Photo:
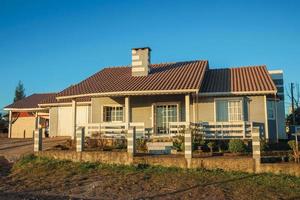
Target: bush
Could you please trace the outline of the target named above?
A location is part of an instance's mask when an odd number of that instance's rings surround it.
[[[294,150],[296,149],[296,141],[295,140],[292,140],[288,141],[288,144],[291,149]]]
[[[267,141],[265,140],[267,139],[262,138],[260,142],[260,147],[261,151],[265,151],[269,149],[269,145]]]
[[[176,149],[179,151],[184,151],[184,136],[179,136],[173,140],[173,145],[175,148]]]
[[[210,150],[211,153],[213,153],[213,149],[215,146],[215,142],[211,141],[210,142],[209,141],[207,145]]]
[[[233,139],[229,141],[229,151],[233,153],[241,153],[246,151],[246,146],[242,140],[237,139]]]

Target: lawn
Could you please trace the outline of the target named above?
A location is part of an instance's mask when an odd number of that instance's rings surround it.
[[[15,164],[8,175],[2,175],[0,183],[0,199],[71,199],[112,199],[257,199],[300,199],[300,178],[267,174],[263,174],[231,173],[218,170],[213,171],[203,170],[187,170],[176,168],[152,167],[143,165],[137,166],[123,166],[109,165],[97,163],[77,163],[69,161],[61,161],[40,157],[36,157],[31,155],[23,158]]]

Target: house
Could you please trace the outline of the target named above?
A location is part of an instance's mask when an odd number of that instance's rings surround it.
[[[202,131],[207,139],[219,139],[238,138],[247,139],[251,138],[252,126],[258,126],[267,140],[274,141],[286,138],[284,127],[284,118],[283,80],[282,71],[268,71],[266,66],[254,66],[218,69],[210,69],[208,60],[202,60],[155,64],[151,64],[151,50],[148,46],[143,48],[133,48],[131,52],[132,56],[132,62],[130,66],[110,67],[100,71],[77,84],[73,85],[58,93],[45,98],[37,105],[41,109],[49,110],[49,122],[50,136],[68,135],[74,138],[77,127],[84,126],[88,135],[94,130],[102,131],[109,135],[122,133],[130,126],[137,126],[143,134],[147,133],[156,136],[170,136],[178,134],[182,128],[193,127]]]
[[[44,128],[48,126],[49,120],[49,116],[48,109],[38,107],[38,105],[42,100],[51,96],[55,97],[55,93],[46,93],[42,94],[33,94],[23,99],[18,101],[5,107],[4,110],[9,111],[9,133],[8,137],[15,138],[32,138],[35,129],[39,127]]]

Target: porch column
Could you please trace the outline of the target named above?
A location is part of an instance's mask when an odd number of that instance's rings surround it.
[[[130,122],[130,116],[131,118],[130,113],[130,97],[128,96],[126,97],[125,98],[125,120],[126,124],[129,124]]]
[[[40,128],[36,129],[35,128],[34,135],[34,152],[42,151],[42,129]]]
[[[190,94],[186,94],[185,97],[185,120],[189,125],[190,121]]]
[[[128,128],[127,137],[127,151],[130,156],[134,156],[135,152],[135,144],[136,132],[136,128],[134,127],[130,127]]]
[[[187,163],[187,167],[190,168],[190,165],[192,157],[192,132],[190,128],[189,128],[185,130],[184,139],[184,153]]]
[[[76,137],[76,113],[77,107],[76,100],[74,99],[72,99],[72,139],[75,139]]]
[[[84,143],[85,133],[85,129],[84,127],[80,127],[77,129],[76,136],[76,152],[82,152],[84,149]]]
[[[260,169],[259,168],[261,162],[261,158],[260,141],[260,129],[256,127],[255,126],[252,130],[252,144],[253,158],[255,161],[255,170],[256,172]]]
[[[12,112],[10,109],[9,114],[9,124],[8,133],[8,137],[11,138],[12,130]]]

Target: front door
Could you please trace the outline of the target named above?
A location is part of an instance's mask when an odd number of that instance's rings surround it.
[[[178,120],[178,105],[176,104],[172,104],[168,105],[157,105],[156,108],[156,133],[159,134],[165,134],[169,133],[169,122],[177,122]]]

